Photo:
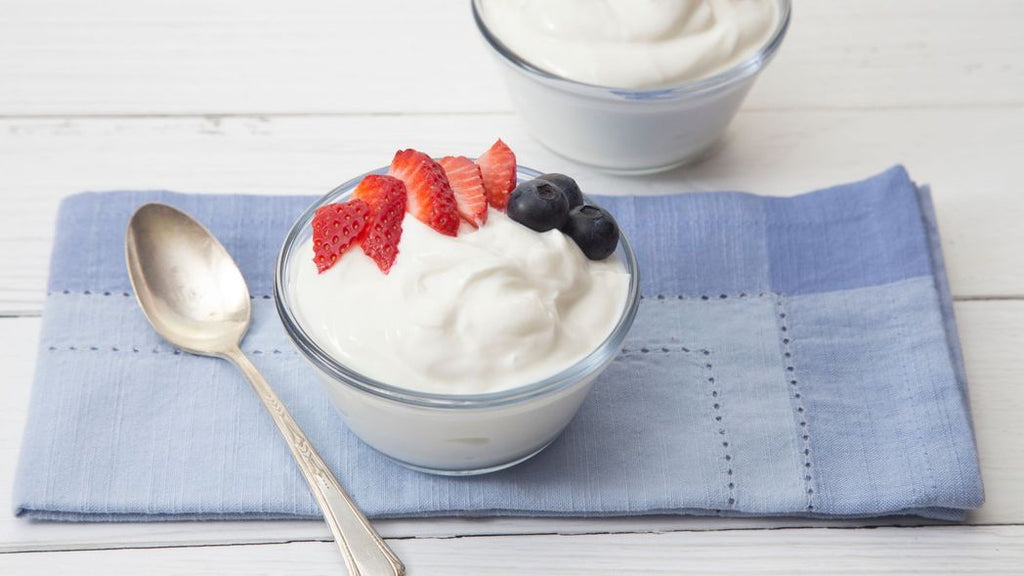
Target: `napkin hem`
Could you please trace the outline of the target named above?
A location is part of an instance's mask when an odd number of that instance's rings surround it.
[[[746,513],[732,510],[684,509],[655,509],[640,511],[587,512],[572,511],[487,509],[448,510],[441,513],[433,512],[416,512],[379,515],[371,515],[372,520],[467,518],[559,518],[604,519],[664,516],[681,516],[711,518],[782,518],[828,520],[918,518],[956,523],[963,522],[967,516],[969,509],[931,507],[894,510],[881,513],[850,514],[776,513]],[[190,514],[90,513],[58,512],[20,508],[15,515],[32,521],[49,522],[91,523],[97,522],[112,523],[143,522],[238,521],[315,520],[323,519],[318,515],[300,515],[273,513],[247,513],[243,512]]]

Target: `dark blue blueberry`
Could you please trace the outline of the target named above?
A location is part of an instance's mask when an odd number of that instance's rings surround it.
[[[541,232],[561,228],[566,221],[569,211],[568,201],[563,193],[553,184],[540,178],[518,184],[509,197],[507,208],[507,213],[510,218],[536,231]]]
[[[595,206],[579,206],[571,210],[565,225],[562,229],[564,233],[573,239],[587,257],[592,260],[601,260],[611,255],[616,249],[619,238],[619,229],[613,217],[605,210]]]
[[[571,209],[584,204],[583,194],[575,180],[563,174],[557,173],[548,173],[540,176],[539,179],[547,181],[553,184],[565,195]]]

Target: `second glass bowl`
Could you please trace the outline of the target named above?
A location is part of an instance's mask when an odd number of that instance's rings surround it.
[[[778,0],[779,20],[767,42],[748,58],[730,69],[706,78],[666,88],[635,90],[585,84],[550,73],[521,58],[492,33],[481,14],[481,0],[472,0],[472,10],[478,29],[499,61],[511,98],[534,136],[553,151],[573,160],[613,173],[639,174],[663,171],[697,159],[722,136],[761,71],[773,57],[785,37],[791,14],[791,0]]]

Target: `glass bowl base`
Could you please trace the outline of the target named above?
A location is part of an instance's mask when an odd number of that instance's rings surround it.
[[[420,466],[416,465],[389,457],[393,461],[402,466],[416,471],[435,475],[459,477],[464,476],[473,476],[486,474],[506,469],[526,461],[540,453],[555,440],[552,439],[535,451],[512,461],[483,468],[471,469],[438,469]]]

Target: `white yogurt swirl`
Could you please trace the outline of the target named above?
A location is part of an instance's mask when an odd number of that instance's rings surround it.
[[[737,65],[767,43],[780,18],[778,0],[480,0],[481,15],[488,29],[513,52],[536,67],[575,81],[609,87],[643,89],[673,86],[707,77]]]
[[[312,259],[311,240],[292,254],[301,261],[292,263],[290,302],[306,332],[334,358],[355,371],[391,385],[427,392],[450,394],[473,394],[497,391],[535,382],[560,372],[595,350],[609,335],[624,311],[630,278],[623,264],[613,256],[600,262],[588,261],[573,241],[557,231],[538,233],[510,220],[504,213],[490,210],[486,224],[476,231],[464,224],[457,238],[441,235],[411,216],[405,216],[398,258],[387,276],[357,248],[350,250],[330,269],[319,275]]]

